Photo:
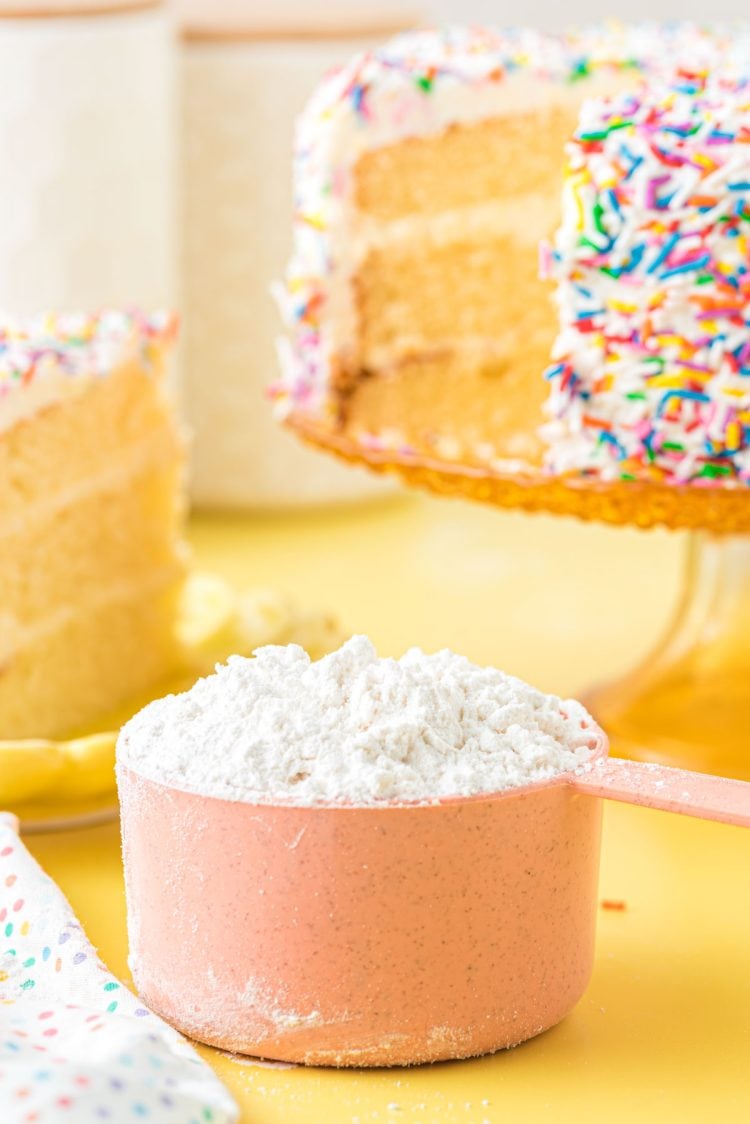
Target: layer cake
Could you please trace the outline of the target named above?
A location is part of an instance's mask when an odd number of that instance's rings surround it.
[[[458,28],[406,34],[331,76],[313,96],[298,128],[295,168],[295,250],[280,299],[293,337],[283,348],[284,377],[274,391],[281,414],[304,415],[366,447],[506,470],[518,462],[541,464],[544,445],[538,433],[548,389],[541,376],[548,363],[557,328],[549,281],[539,277],[539,246],[559,224],[565,149],[585,100],[633,88],[642,77],[683,58],[696,68],[716,60],[724,45],[719,37],[679,24],[554,38],[531,33]]]
[[[176,668],[181,656],[175,627],[185,568],[181,541],[183,444],[165,387],[165,356],[174,333],[172,318],[106,311],[100,315],[38,318],[24,323],[0,322],[0,738],[55,736],[76,731]]]

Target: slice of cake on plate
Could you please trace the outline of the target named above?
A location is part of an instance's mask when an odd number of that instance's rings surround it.
[[[175,331],[173,318],[107,311],[95,316],[41,317],[20,323],[0,318],[0,738],[55,736],[78,730],[174,670],[181,658],[176,626],[186,560],[181,540],[184,446],[164,384],[166,355]]]

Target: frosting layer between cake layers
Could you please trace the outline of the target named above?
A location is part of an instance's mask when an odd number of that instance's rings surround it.
[[[104,313],[100,316],[0,324],[0,737],[52,736],[78,729],[174,669],[180,657],[175,626],[184,568],[181,542],[183,446],[164,387],[164,357],[175,328],[170,318]]]
[[[630,88],[642,73],[672,64],[676,53],[698,66],[715,57],[725,41],[684,24],[666,29],[650,27],[556,38],[533,33],[454,28],[401,35],[379,51],[356,58],[317,90],[300,122],[296,150],[295,249],[281,302],[294,339],[283,351],[284,378],[274,392],[281,412],[313,414],[370,446],[507,467],[509,458],[540,463],[543,447],[537,435],[546,388],[541,378],[556,331],[547,284],[538,277],[537,245],[552,232],[558,220],[565,144],[575,129],[581,104],[588,97]]]

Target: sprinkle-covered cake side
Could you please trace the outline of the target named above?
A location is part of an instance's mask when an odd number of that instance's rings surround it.
[[[548,466],[556,473],[571,472],[608,479],[644,479],[676,484],[745,483],[750,477],[750,242],[750,79],[723,80],[683,72],[667,85],[587,105],[569,148],[563,219],[553,254],[552,272],[557,280],[561,327],[549,378]]]

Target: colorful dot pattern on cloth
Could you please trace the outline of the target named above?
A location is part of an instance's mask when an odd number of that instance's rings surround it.
[[[101,963],[62,893],[31,857],[17,836],[13,817],[0,815],[0,1121],[4,1124],[68,1124],[152,1122],[162,1124],[234,1124],[239,1113],[228,1092],[180,1035],[143,1006]]]

